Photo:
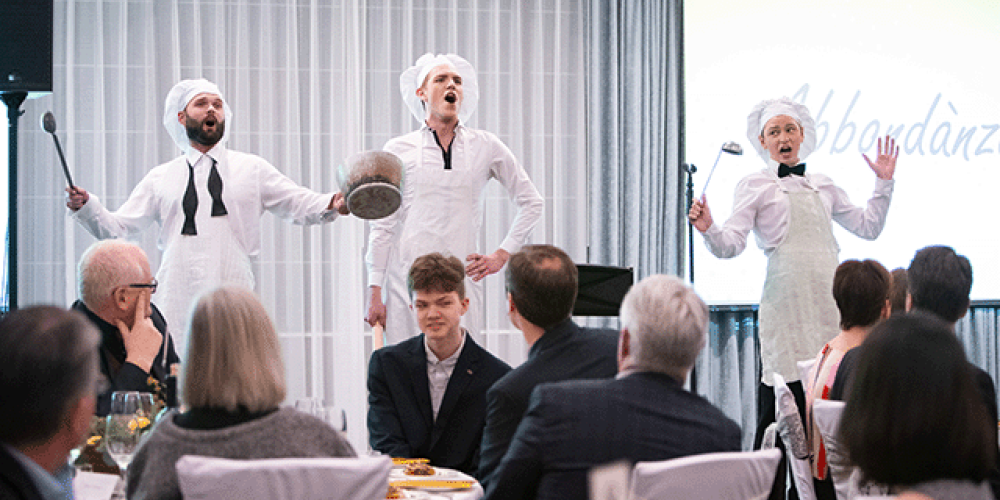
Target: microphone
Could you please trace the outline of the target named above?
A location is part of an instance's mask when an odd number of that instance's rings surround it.
[[[54,141],[60,158],[63,171],[70,188],[75,187],[69,171],[65,157],[58,138],[55,134],[56,130],[56,121],[53,113],[49,111],[42,115],[41,120],[42,129],[50,134]]]
[[[701,194],[699,198],[703,197],[707,189],[707,187],[718,164],[722,153],[724,152],[735,155],[743,155],[743,150],[739,143],[730,141],[723,144],[715,160],[704,185]]]

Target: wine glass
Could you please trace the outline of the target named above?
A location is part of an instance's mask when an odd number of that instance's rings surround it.
[[[143,433],[148,429],[152,422],[153,401],[151,393],[144,393],[133,391],[117,391],[112,394],[111,403],[111,410],[107,417],[107,425],[105,435],[105,442],[108,452],[119,466],[124,480],[134,452]]]

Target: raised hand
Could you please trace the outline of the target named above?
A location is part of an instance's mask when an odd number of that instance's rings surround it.
[[[82,188],[75,186],[65,188],[67,195],[66,202],[66,206],[74,212],[80,209],[84,205],[86,204],[89,199],[89,194]]]
[[[876,174],[878,178],[886,180],[891,180],[894,174],[896,163],[899,153],[899,148],[891,136],[887,135],[884,140],[881,137],[878,142],[878,154],[874,163],[865,153],[863,156],[869,166]]]
[[[688,217],[694,227],[702,233],[706,232],[712,225],[713,221],[710,210],[707,204],[707,200],[704,194],[700,200],[693,200],[689,212]]]

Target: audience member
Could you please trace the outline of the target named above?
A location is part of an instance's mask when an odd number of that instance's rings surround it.
[[[154,278],[145,252],[135,244],[116,239],[96,242],[85,251],[79,262],[77,275],[79,299],[70,308],[84,314],[101,332],[99,363],[101,371],[110,383],[108,389],[98,396],[96,410],[98,417],[109,413],[111,394],[115,391],[153,392],[163,401],[163,383],[170,372],[170,367],[179,360],[167,330],[167,325],[158,308],[151,303],[151,295],[156,292],[157,284]],[[165,364],[163,338],[168,338]]]
[[[805,383],[807,435],[812,453],[812,468],[817,498],[835,500],[835,493],[829,475],[826,450],[812,413],[813,402],[818,399],[829,399],[829,393],[842,359],[846,353],[861,344],[878,321],[889,315],[888,293],[890,289],[891,275],[878,261],[868,259],[863,261],[853,260],[844,261],[836,269],[833,281],[833,296],[840,314],[840,333],[826,344],[819,353]]]
[[[72,498],[72,470],[68,464],[68,453],[86,438],[94,410],[98,372],[97,349],[100,339],[97,330],[81,314],[50,306],[34,306],[10,312],[0,323],[0,443],[0,498],[7,500],[46,500]]]
[[[486,498],[508,500],[537,498],[588,499],[587,473],[591,467],[616,461],[656,461],[703,453],[741,450],[741,435],[739,426],[703,398],[684,389],[683,385],[700,352],[707,342],[708,307],[692,290],[675,277],[656,275],[644,279],[629,291],[621,307],[621,329],[618,346],[618,377],[610,380],[580,380],[541,384],[532,393],[530,406],[499,469],[487,492]]]
[[[487,414],[478,473],[484,488],[489,486],[527,408],[531,392],[538,384],[563,380],[613,377],[617,371],[616,352],[616,337],[612,331],[597,331],[579,327],[570,319],[578,288],[578,275],[576,266],[566,253],[552,245],[531,245],[512,255],[506,270],[510,320],[522,333],[530,348],[527,360],[498,381],[487,393]]]
[[[479,462],[479,450],[486,414],[486,390],[510,370],[510,366],[479,346],[460,323],[468,309],[469,299],[465,293],[465,271],[462,262],[454,256],[446,257],[439,252],[417,257],[409,271],[408,287],[421,334],[374,352],[370,360],[368,381],[369,397],[368,425],[370,446],[375,450],[394,457],[429,459],[432,464],[455,469],[475,475]]]
[[[923,311],[944,320],[953,333],[956,323],[968,312],[973,275],[970,261],[948,246],[927,246],[916,253],[907,270],[908,291],[906,302],[908,311]],[[993,435],[992,441],[996,442],[997,403],[995,385],[990,375],[979,367],[969,363],[982,402],[985,406],[987,415]],[[845,355],[832,389],[830,399],[846,399],[850,396],[844,391],[849,385],[855,363],[862,349],[856,349]],[[1000,500],[1000,468],[995,467],[990,472],[989,479],[994,495]],[[1000,449],[998,449],[994,462],[1000,463]]]
[[[908,290],[907,271],[905,268],[897,268],[891,271],[892,282],[890,288],[889,297],[891,314],[904,314],[906,311],[906,298]]]
[[[355,456],[354,450],[341,433],[320,419],[288,407],[278,409],[286,394],[285,373],[277,336],[272,321],[253,292],[237,287],[222,287],[209,292],[198,299],[192,312],[189,333],[189,347],[185,359],[182,386],[182,399],[187,409],[184,413],[170,412],[161,418],[136,452],[128,471],[128,498],[180,499],[181,495],[174,464],[182,455],[200,455],[239,459],[297,457]]]
[[[849,458],[859,469],[863,480],[889,485],[903,499],[987,499],[992,497],[986,478],[995,465],[997,445],[995,428],[979,398],[979,391],[961,345],[948,324],[929,314],[919,313],[892,317],[876,327],[859,351],[857,366],[839,428],[839,440],[846,450]]]

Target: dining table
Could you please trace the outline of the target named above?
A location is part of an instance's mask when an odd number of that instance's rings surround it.
[[[421,476],[405,474],[405,464],[394,464],[389,476],[389,484],[402,488],[403,499],[414,500],[478,500],[483,497],[484,491],[481,485],[475,478],[456,470],[443,467],[431,466],[433,474]]]

